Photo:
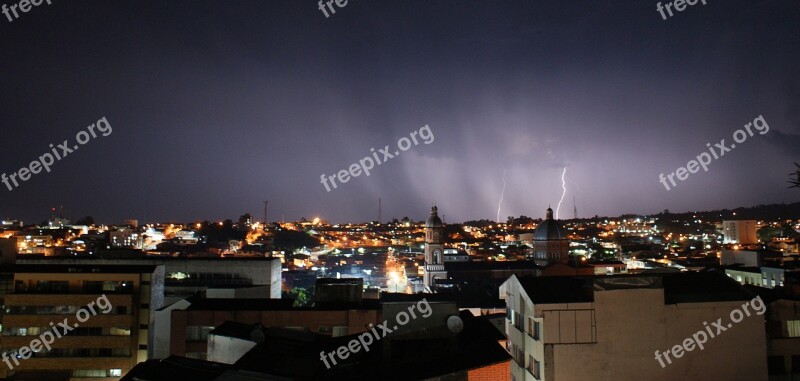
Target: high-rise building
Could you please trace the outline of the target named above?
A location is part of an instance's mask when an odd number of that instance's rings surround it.
[[[153,312],[163,306],[164,267],[148,265],[108,265],[102,266],[80,265],[65,266],[53,265],[15,265],[1,268],[2,273],[13,275],[13,290],[7,290],[4,296],[4,309],[2,317],[3,334],[0,338],[3,364],[0,368],[0,378],[5,379],[12,376],[20,380],[82,380],[89,378],[115,381],[138,363],[148,360],[151,354]]]
[[[753,220],[727,220],[723,222],[724,243],[739,244],[745,245],[758,243],[757,236],[756,237],[757,223]]]

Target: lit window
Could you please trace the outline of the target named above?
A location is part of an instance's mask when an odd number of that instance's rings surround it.
[[[112,377],[121,377],[122,375],[122,370],[120,369],[110,369],[109,372],[109,376]]]
[[[800,320],[788,320],[786,322],[788,337],[800,337]]]

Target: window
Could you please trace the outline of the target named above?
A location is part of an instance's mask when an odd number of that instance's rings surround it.
[[[129,336],[131,335],[131,331],[129,328],[125,328],[111,327],[109,330],[109,335],[114,336]]]
[[[522,367],[524,367],[525,363],[525,352],[520,348],[515,348],[515,352],[513,356],[516,362]]]
[[[542,364],[538,361],[534,360],[533,371],[532,373],[535,379],[541,379],[540,371],[541,365]]]
[[[69,291],[69,283],[66,281],[38,281],[36,287],[36,291],[41,292],[55,292],[53,293],[61,292],[65,292]]]
[[[122,375],[122,370],[120,369],[110,369],[109,372],[109,376],[112,377],[121,377]]]
[[[318,328],[318,332],[321,334],[331,334],[332,332],[331,327],[327,326],[319,326]]]
[[[348,333],[348,327],[344,326],[334,326],[332,332],[332,336],[335,337],[346,336]]]
[[[527,367],[526,367],[531,374],[535,373],[534,372],[534,368],[535,360],[533,356],[531,355],[528,356]]]
[[[768,375],[782,375],[786,374],[786,371],[783,356],[768,356]]]
[[[800,320],[788,320],[787,322],[786,320],[786,325],[788,337],[800,337]]]
[[[540,333],[541,323],[535,320],[533,329],[533,333],[532,337],[536,340],[539,340],[540,338]]]
[[[74,314],[77,312],[78,308],[75,306],[55,306],[54,309],[54,313],[57,314]]]
[[[102,378],[108,376],[108,372],[105,370],[74,370],[72,377],[81,378]]]

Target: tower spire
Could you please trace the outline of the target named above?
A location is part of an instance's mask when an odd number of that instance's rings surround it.
[[[575,200],[575,196],[573,196],[574,212],[574,219],[578,220],[578,215],[577,206]]]

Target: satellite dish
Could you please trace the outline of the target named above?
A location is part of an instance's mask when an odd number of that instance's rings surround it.
[[[455,315],[452,315],[447,318],[447,322],[446,323],[449,330],[454,333],[457,334],[463,331],[464,325],[463,321],[460,317]]]
[[[251,340],[259,344],[264,342],[266,338],[264,331],[261,329],[257,328],[252,331],[251,332],[250,336]]]

